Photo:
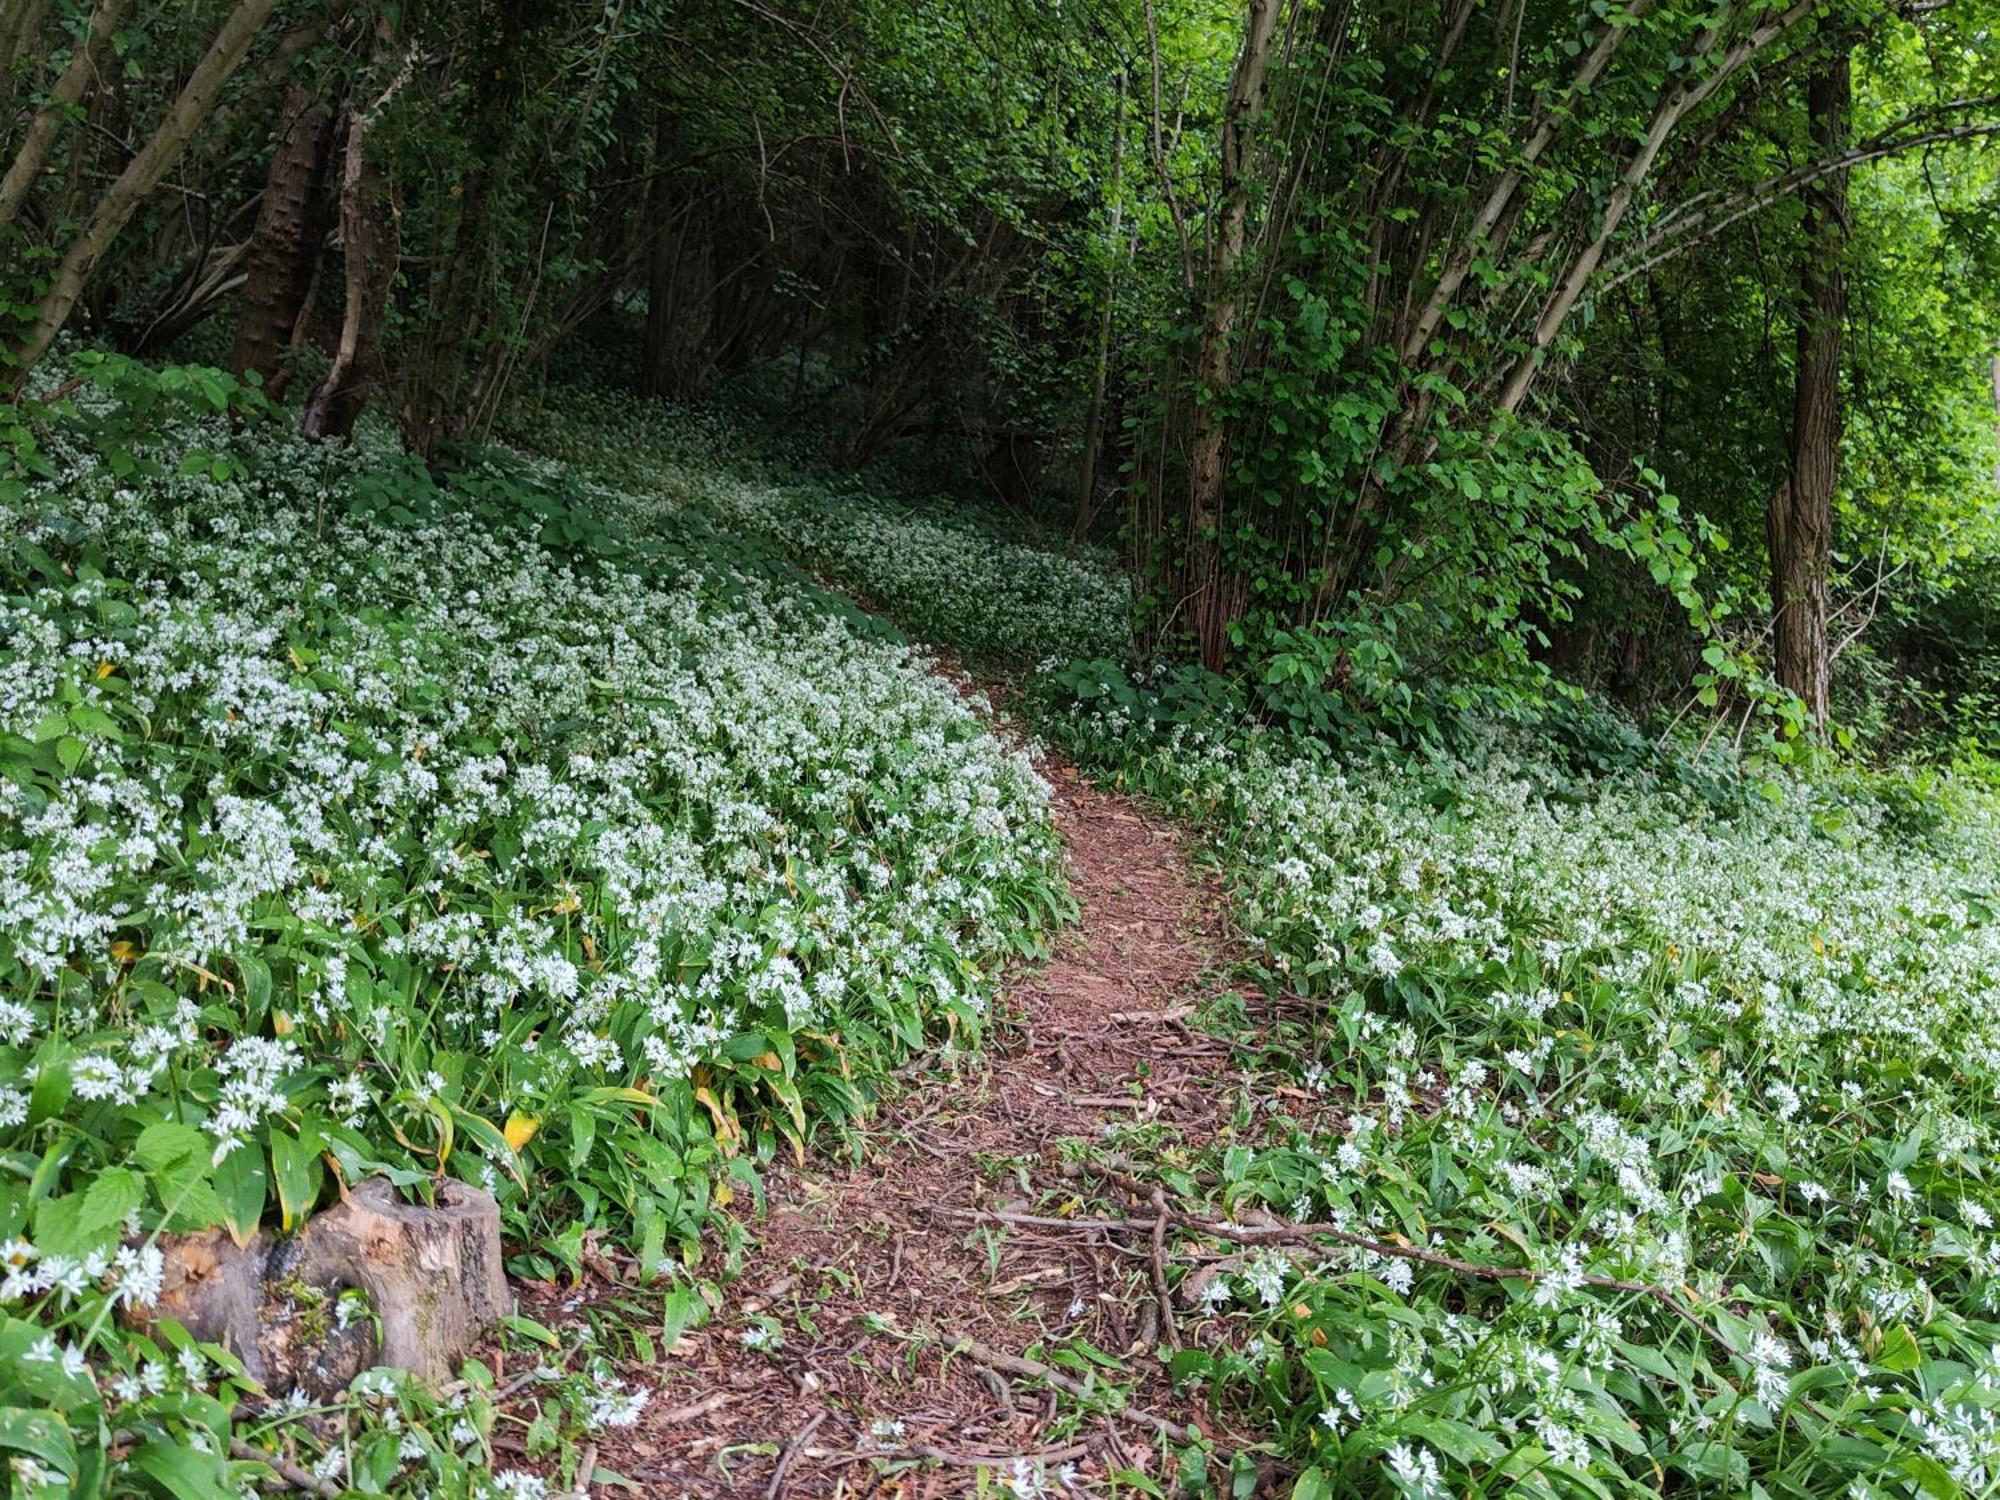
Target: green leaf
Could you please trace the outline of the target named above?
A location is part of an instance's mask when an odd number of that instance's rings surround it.
[[[457,1127],[477,1142],[490,1162],[503,1168],[525,1189],[526,1183],[520,1169],[516,1154],[509,1145],[500,1129],[481,1117],[448,1102],[446,1106]]]
[[[61,1473],[67,1479],[77,1473],[78,1458],[74,1439],[65,1421],[55,1412],[6,1407],[0,1409],[0,1448],[27,1454]]]
[[[89,1376],[69,1373],[59,1361],[27,1359],[27,1353],[49,1335],[41,1325],[18,1318],[0,1319],[0,1403],[32,1404],[37,1409],[67,1410],[96,1403],[101,1398]]]
[[[225,1483],[221,1460],[179,1443],[156,1441],[139,1448],[128,1460],[130,1467],[149,1478],[178,1500],[236,1500],[236,1490]]]
[[[244,1246],[257,1230],[269,1192],[270,1176],[263,1153],[245,1144],[230,1152],[214,1169],[214,1187],[225,1214],[225,1222],[238,1247]]]
[[[1893,1373],[1904,1374],[1915,1371],[1922,1362],[1922,1351],[1914,1335],[1906,1326],[1898,1325],[1889,1330],[1884,1337],[1882,1349],[1873,1362],[1879,1368]]]
[[[281,1226],[287,1233],[297,1228],[316,1201],[323,1178],[323,1168],[318,1152],[308,1147],[299,1139],[275,1127],[269,1133],[273,1174],[281,1209]]]
[[[134,1159],[149,1172],[160,1172],[197,1155],[205,1155],[212,1149],[207,1137],[199,1130],[183,1123],[163,1121],[149,1125],[141,1132],[134,1149]]]
[[[146,1177],[130,1168],[113,1167],[101,1170],[86,1191],[77,1226],[81,1232],[92,1233],[120,1225],[130,1213],[142,1205],[146,1197]]]
[[[237,965],[244,982],[246,1000],[254,1013],[260,1016],[269,1010],[272,992],[272,979],[269,967],[259,958],[248,954],[238,957]]]

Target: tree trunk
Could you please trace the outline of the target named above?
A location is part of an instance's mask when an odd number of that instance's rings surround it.
[[[1991,359],[1989,369],[1993,404],[1996,418],[1996,423],[2000,423],[2000,354],[1995,354]],[[1993,472],[1993,478],[1996,489],[2000,489],[2000,451],[1996,451],[1995,466]],[[2000,449],[2000,444],[1995,445]]]
[[[385,1177],[367,1177],[336,1206],[309,1218],[296,1234],[282,1237],[260,1229],[239,1246],[222,1228],[160,1238],[167,1271],[156,1301],[128,1312],[125,1320],[145,1332],[172,1318],[197,1338],[229,1349],[274,1396],[298,1389],[320,1398],[344,1388],[360,1371],[380,1365],[406,1370],[433,1384],[451,1379],[460,1360],[511,1306],[501,1255],[498,1207],[490,1194],[448,1178],[438,1184],[436,1207],[403,1203]],[[350,1289],[364,1293],[366,1315],[350,1322],[339,1317],[338,1301]]]
[[[1791,7],[1756,24],[1717,56],[1713,65],[1699,79],[1672,89],[1657,108],[1640,143],[1605,204],[1595,236],[1572,257],[1545,304],[1530,339],[1530,345],[1513,366],[1495,404],[1505,413],[1518,411],[1541,368],[1544,358],[1595,276],[1616,233],[1646,181],[1662,149],[1682,121],[1720,88],[1735,72],[1815,11],[1815,0],[1797,0]],[[1717,47],[1737,8],[1733,0],[1726,0],[1691,48],[1690,61],[1700,61]]]
[[[341,334],[332,366],[307,400],[300,427],[305,436],[324,439],[349,437],[372,390],[384,382],[381,332],[397,267],[399,237],[379,169],[368,161],[365,145],[370,118],[409,75],[409,62],[371,109],[352,111],[346,132],[340,210],[345,296]]]
[[[1114,145],[1111,184],[1111,217],[1106,241],[1109,253],[1094,356],[1092,390],[1087,412],[1071,537],[1080,542],[1087,537],[1096,515],[1097,476],[1103,444],[1105,404],[1118,279],[1124,203],[1122,186],[1125,146],[1126,87],[1121,73],[1114,128]]]
[[[51,91],[48,100],[35,114],[4,178],[0,178],[0,230],[4,230],[20,213],[71,112],[99,70],[111,34],[124,7],[125,0],[98,0],[91,14],[85,38]],[[13,51],[20,39],[0,48],[0,75],[11,80]]]
[[[672,400],[697,395],[705,366],[714,346],[714,264],[712,235],[700,209],[691,205],[679,209],[679,228],[669,228],[665,221],[674,211],[664,190],[653,209],[655,234],[648,253],[648,300],[640,376],[642,393]]]
[[[256,371],[274,394],[281,388],[280,360],[300,313],[327,227],[325,174],[334,125],[333,115],[314,92],[296,86],[288,90],[246,260],[232,364],[238,372]]]
[[[0,127],[5,127],[7,112],[11,106],[16,86],[16,67],[20,60],[37,56],[37,47],[46,0],[0,0]]]
[[[1426,303],[1404,341],[1401,353],[1404,364],[1414,364],[1440,325],[1480,253],[1494,255],[1504,235],[1496,235],[1524,178],[1530,174],[1568,117],[1561,98],[1542,102],[1532,133],[1519,154],[1496,178],[1472,223],[1445,264]],[[1593,86],[1653,0],[1638,0],[1625,8],[1625,25],[1606,25],[1579,66],[1565,93],[1572,98],[1585,94]]]
[[[108,187],[59,264],[27,330],[8,353],[8,368],[0,377],[18,384],[44,353],[65,324],[92,271],[143,200],[156,187],[213,108],[219,94],[271,12],[275,0],[239,0],[151,137]]]
[[[1840,382],[1847,301],[1843,270],[1849,230],[1846,171],[1828,173],[1806,190],[1790,474],[1774,495],[1766,519],[1772,574],[1774,653],[1778,680],[1803,700],[1816,726],[1827,721],[1830,660],[1828,596],[1832,531],[1832,503],[1838,479],[1843,416]],[[1809,133],[1817,156],[1833,158],[1846,148],[1851,102],[1850,58],[1845,45],[1822,61],[1808,85]]]
[[[1265,78],[1275,38],[1279,0],[1250,0],[1242,47],[1230,82],[1221,132],[1219,209],[1209,259],[1206,309],[1194,368],[1195,400],[1190,429],[1187,484],[1189,619],[1204,666],[1220,667],[1226,650],[1230,611],[1218,536],[1225,474],[1225,397],[1232,383],[1232,341],[1238,314],[1239,271],[1245,252],[1250,201],[1247,150],[1249,132],[1261,110]]]
[[[495,206],[505,203],[513,173],[524,83],[519,53],[531,32],[550,23],[554,9],[520,0],[502,0],[490,45],[467,60],[472,83],[467,103],[469,165],[462,187],[449,255],[425,314],[423,335],[412,360],[399,363],[400,406],[398,416],[407,446],[427,456],[442,438],[462,432],[466,414],[465,370],[487,351],[487,321],[495,309],[492,284]]]

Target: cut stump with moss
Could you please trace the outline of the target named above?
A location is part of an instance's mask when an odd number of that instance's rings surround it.
[[[404,1203],[386,1178],[360,1182],[337,1207],[311,1218],[298,1233],[285,1237],[261,1230],[241,1247],[222,1229],[159,1238],[166,1263],[164,1285],[155,1303],[132,1320],[142,1331],[166,1319],[178,1322],[198,1339],[224,1347],[241,1359],[248,1373],[275,1394],[300,1389],[316,1396],[343,1389],[360,1371],[384,1364],[435,1382],[450,1379],[462,1357],[509,1308],[509,1294],[502,1267],[497,1203],[488,1192],[452,1180],[438,1184],[435,1205]]]

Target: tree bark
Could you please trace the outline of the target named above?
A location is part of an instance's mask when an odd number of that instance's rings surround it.
[[[20,213],[68,117],[99,70],[112,31],[124,8],[125,0],[98,0],[91,14],[85,36],[42,107],[35,114],[4,178],[0,178],[0,230],[4,230]],[[19,45],[18,37],[0,48],[0,75],[11,81],[13,49]]]
[[[1195,396],[1188,450],[1187,497],[1190,623],[1203,664],[1213,670],[1224,661],[1231,611],[1224,579],[1218,533],[1225,476],[1225,397],[1232,384],[1232,341],[1238,314],[1240,266],[1245,254],[1250,198],[1247,152],[1249,134],[1262,107],[1265,80],[1276,34],[1279,0],[1250,0],[1242,47],[1230,80],[1221,133],[1219,206],[1208,266],[1206,309],[1194,368]]]
[[[1843,411],[1840,385],[1847,300],[1843,269],[1849,230],[1846,170],[1823,176],[1806,191],[1799,319],[1796,340],[1795,397],[1789,476],[1773,496],[1766,518],[1771,567],[1775,666],[1779,682],[1803,700],[1815,726],[1827,721],[1830,663],[1828,598],[1832,531],[1832,502],[1838,480]],[[1836,156],[1846,144],[1851,106],[1850,57],[1844,44],[1821,63],[1808,84],[1809,135],[1817,153]]]
[[[357,1183],[338,1205],[313,1216],[290,1237],[259,1229],[239,1246],[222,1228],[161,1237],[167,1272],[155,1302],[128,1310],[124,1321],[148,1333],[170,1318],[199,1339],[228,1348],[273,1395],[300,1389],[320,1398],[345,1388],[360,1371],[380,1365],[406,1370],[433,1384],[451,1378],[461,1357],[507,1312],[510,1301],[502,1264],[498,1207],[490,1194],[447,1177],[437,1185],[435,1207],[404,1203],[386,1179],[372,1176]],[[364,1292],[368,1316],[344,1325],[336,1315],[337,1298],[350,1288]]]
[[[256,371],[273,394],[282,387],[280,362],[301,309],[328,226],[326,170],[334,124],[333,115],[316,93],[296,85],[288,90],[245,263],[232,365],[239,372]]]
[[[1996,420],[1996,425],[2000,427],[2000,353],[1991,357],[1989,368],[1992,396]],[[2000,489],[2000,451],[1996,451],[1995,463],[1993,477],[1996,489]],[[2000,450],[2000,443],[1996,443],[1996,448]]]
[[[33,322],[8,354],[8,368],[0,377],[17,385],[47,350],[68,319],[93,270],[144,199],[152,192],[213,108],[220,93],[272,11],[274,0],[239,0],[151,137],[108,187],[59,264],[50,285],[37,306]]]
[[[5,116],[11,105],[16,87],[16,68],[20,60],[31,55],[39,36],[46,0],[0,0],[0,125],[5,124]]]
[[[485,356],[494,298],[490,288],[495,237],[492,230],[496,203],[503,203],[515,169],[514,155],[525,87],[520,51],[531,33],[552,23],[555,8],[517,0],[502,0],[490,47],[467,60],[472,83],[467,103],[469,167],[463,181],[449,255],[426,311],[414,359],[398,362],[402,402],[397,413],[407,447],[427,456],[442,438],[462,432],[467,413],[465,372],[475,359]]]
[[[340,203],[342,253],[345,271],[345,299],[341,333],[333,364],[307,400],[300,427],[305,436],[324,439],[349,437],[370,394],[385,378],[380,334],[397,268],[399,239],[379,169],[368,161],[365,138],[372,118],[407,78],[412,65],[408,60],[372,108],[351,112],[346,132]]]
[[[1517,160],[1502,171],[1494,181],[1473,222],[1446,263],[1422,311],[1405,340],[1400,354],[1405,364],[1415,363],[1456,297],[1479,254],[1493,254],[1494,232],[1507,212],[1524,177],[1532,171],[1568,116],[1564,101],[1547,99]],[[1593,87],[1630,31],[1650,6],[1652,0],[1637,0],[1625,10],[1625,24],[1606,26],[1580,64],[1566,92],[1571,99],[1584,95]]]
[[[677,199],[668,168],[675,146],[670,113],[662,109],[655,133],[654,175],[647,206],[650,240],[647,252],[648,301],[639,381],[644,395],[662,398],[685,398],[697,393],[706,359],[713,349],[715,276],[712,233],[697,202]]]
[[[1539,372],[1544,358],[1598,270],[1609,245],[1650,174],[1662,148],[1685,116],[1705,102],[1734,72],[1815,11],[1815,0],[1798,0],[1791,7],[1754,26],[1720,54],[1705,76],[1673,90],[1659,105],[1640,144],[1605,204],[1596,235],[1572,258],[1544,306],[1532,334],[1529,349],[1516,361],[1495,403],[1501,411],[1517,412]],[[1715,48],[1738,7],[1725,3],[1694,45],[1690,59],[1698,62]]]
[[[1125,78],[1121,73],[1114,127],[1114,143],[1111,184],[1111,214],[1106,244],[1109,254],[1094,355],[1092,390],[1087,412],[1080,469],[1071,534],[1078,543],[1086,538],[1096,515],[1097,474],[1103,445],[1105,403],[1121,251],[1126,98]]]

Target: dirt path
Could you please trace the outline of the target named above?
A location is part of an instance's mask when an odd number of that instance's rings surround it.
[[[1138,1121],[1181,1136],[1207,1137],[1227,1107],[1227,1046],[1186,1028],[1181,1019],[1220,955],[1214,900],[1163,821],[1058,765],[1048,773],[1081,916],[1050,965],[1014,984],[984,1053],[924,1078],[872,1123],[860,1165],[819,1161],[774,1175],[768,1218],[748,1225],[757,1242],[721,1313],[663,1365],[632,1373],[658,1391],[639,1427],[605,1434],[598,1461],[630,1477],[648,1495],[929,1496],[964,1493],[1003,1476],[1024,1494],[1066,1478],[1089,1493],[1119,1469],[1160,1476],[1172,1460],[1154,1418],[1208,1428],[1207,1418],[1167,1391],[1155,1350],[1169,1316],[1156,1261],[1129,1241],[1024,1221],[1075,1214],[1096,1188],[1064,1176],[1078,1144]],[[1034,1346],[1080,1381],[1088,1344],[1123,1366],[1107,1372],[1133,1403],[1115,1418],[1091,1410],[1117,1401],[1081,1401],[1012,1361]]]

